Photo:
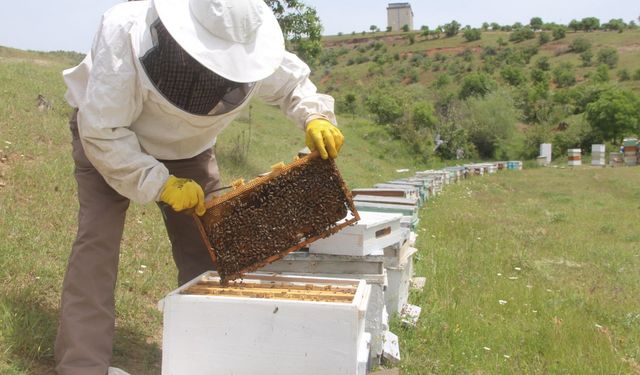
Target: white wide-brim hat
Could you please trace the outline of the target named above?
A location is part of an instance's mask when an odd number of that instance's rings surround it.
[[[270,76],[280,66],[285,52],[283,34],[273,13],[263,0],[153,0],[154,6],[162,22],[170,34],[184,50],[201,64],[223,77],[236,82],[255,82]]]

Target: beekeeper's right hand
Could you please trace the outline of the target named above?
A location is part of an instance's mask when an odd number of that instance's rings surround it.
[[[180,178],[170,175],[166,183],[160,196],[160,200],[171,206],[173,210],[178,212],[188,209],[195,208],[195,212],[198,216],[202,216],[206,212],[204,193],[200,185],[196,182],[190,179]]]

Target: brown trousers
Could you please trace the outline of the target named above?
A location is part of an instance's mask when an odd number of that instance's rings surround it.
[[[77,238],[73,244],[63,284],[58,332],[55,343],[56,372],[61,375],[105,375],[111,362],[115,320],[115,289],[120,247],[129,200],[111,188],[86,157],[78,135],[76,109],[70,120],[75,176],[77,183],[79,205]],[[194,221],[190,215],[174,212],[167,204],[159,204],[172,246],[173,257],[178,269],[178,283],[182,285],[202,273],[214,267]],[[219,172],[213,151],[208,150],[190,159],[170,161],[162,161],[174,176],[194,179],[202,186],[206,195],[219,185]]]

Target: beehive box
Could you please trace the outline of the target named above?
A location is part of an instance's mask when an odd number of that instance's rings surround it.
[[[297,374],[366,374],[369,335],[364,332],[365,313],[371,289],[363,280],[275,275],[246,274],[243,281],[223,286],[217,273],[208,271],[165,297],[159,304],[164,316],[162,375],[204,374]]]
[[[383,312],[385,304],[384,291],[387,285],[387,277],[384,265],[384,257],[380,255],[358,256],[323,254],[316,254],[307,252],[303,249],[292,253],[277,261],[267,265],[257,272],[270,272],[289,275],[300,275],[318,277],[331,277],[363,280],[372,288],[365,316],[365,331],[371,334],[371,348],[370,357],[372,363],[376,363],[382,353],[382,343],[383,325],[385,321]]]
[[[401,219],[401,226],[415,228],[418,222],[418,210],[417,206],[401,205],[395,204],[379,203],[356,201],[355,204],[357,208],[360,212],[369,212],[392,213],[399,213],[403,215]]]
[[[402,214],[389,214],[373,212],[360,212],[360,220],[355,224],[333,235],[315,242],[309,245],[309,253],[316,253],[359,256],[373,255],[382,255],[385,247],[400,241],[401,231],[400,225]]]
[[[388,286],[385,292],[385,305],[389,314],[399,313],[408,300],[411,280],[413,276],[413,255],[418,251],[415,248],[409,247],[408,251],[403,254],[404,258],[397,267],[386,267],[388,282]]]
[[[202,237],[223,280],[231,280],[261,267],[316,240],[327,236],[357,221],[359,217],[348,191],[333,160],[322,160],[316,151],[288,165],[254,180],[224,195],[206,203],[206,213],[201,217],[196,216]],[[343,220],[348,214],[351,219]]]
[[[406,190],[402,189],[395,189],[391,188],[387,189],[377,188],[360,188],[358,189],[352,189],[351,192],[354,197],[359,195],[363,195],[388,197],[409,198],[416,199],[418,198],[418,194],[417,190],[413,191]]]

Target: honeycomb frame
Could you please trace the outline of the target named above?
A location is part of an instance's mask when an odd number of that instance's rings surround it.
[[[194,216],[202,239],[207,248],[213,262],[224,281],[232,280],[282,258],[288,254],[301,248],[317,240],[328,236],[356,222],[360,219],[352,199],[352,195],[346,186],[333,159],[322,160],[318,152],[314,151],[308,155],[245,184],[224,195],[213,198],[205,203],[206,211],[202,217]],[[215,227],[224,220],[229,220],[229,215],[235,214],[224,207],[246,201],[250,195],[270,184],[278,183],[278,179],[286,179],[289,173],[296,171],[300,173],[304,168],[311,167],[312,163],[328,163],[322,168],[327,168],[336,179],[330,188],[337,189],[334,193],[342,196],[344,200],[335,202],[336,210],[346,207],[347,213],[319,233],[315,233],[307,227],[292,228],[289,232],[294,231],[301,236],[297,243],[278,251],[274,254],[262,254],[262,257],[251,264],[240,266],[234,271],[225,270],[222,266],[228,262],[225,257],[225,262],[218,262],[222,249],[216,249],[209,236],[216,236]],[[312,185],[301,184],[303,188],[310,189],[303,193],[311,197],[314,193]],[[327,212],[309,212],[310,217],[328,216]],[[275,227],[266,237],[278,236],[279,232]],[[300,206],[294,208],[306,210],[311,207],[304,206],[306,202],[297,202]],[[223,249],[227,257],[232,253],[233,249]],[[338,222],[346,217],[348,219],[338,224]],[[352,218],[348,218],[350,210]]]

